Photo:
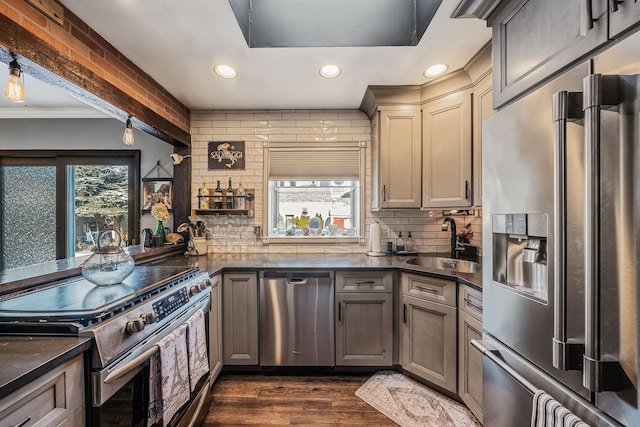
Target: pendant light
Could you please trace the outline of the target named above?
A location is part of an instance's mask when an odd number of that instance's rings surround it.
[[[133,146],[135,141],[131,120],[131,116],[129,116],[126,121],[126,125],[122,140],[124,144],[131,146]]]
[[[22,73],[21,68],[14,55],[12,55],[13,59],[9,65],[9,79],[4,88],[4,96],[10,101],[18,103],[25,101],[24,80],[24,76]]]

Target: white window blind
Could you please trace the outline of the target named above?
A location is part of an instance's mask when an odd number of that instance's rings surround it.
[[[360,180],[361,157],[363,151],[358,143],[351,143],[338,145],[303,143],[294,145],[286,143],[272,143],[265,151],[266,156],[265,161],[267,180]]]

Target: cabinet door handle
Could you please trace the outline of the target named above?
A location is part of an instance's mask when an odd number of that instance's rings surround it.
[[[415,286],[415,288],[421,291],[433,294],[437,294],[438,292],[437,290],[420,286]]]
[[[470,188],[469,187],[469,181],[467,180],[465,180],[465,199],[469,199]]]
[[[593,15],[593,3],[592,5],[593,0],[586,0],[586,6],[587,14],[586,12],[587,18],[587,29],[589,30],[593,29],[594,25],[594,22],[598,21],[598,18],[594,18]]]
[[[610,8],[611,13],[619,11],[618,10],[618,5],[623,3],[625,1],[617,0],[609,0]]]
[[[369,285],[367,286],[372,287],[376,284],[375,283],[374,281],[363,281],[361,282],[355,282],[355,285],[359,287],[362,286]]]
[[[387,201],[386,200],[386,185],[383,185],[383,202]]]
[[[341,322],[341,304],[342,303],[338,302],[338,321]]]
[[[15,425],[14,427],[22,427],[26,425],[31,419],[31,417],[28,417],[16,424]]]
[[[465,297],[464,301],[466,304],[480,311],[481,313],[483,310],[484,309],[480,306],[472,302],[470,299],[466,298]]]
[[[407,322],[407,308],[406,304],[403,304],[403,323],[406,324]]]

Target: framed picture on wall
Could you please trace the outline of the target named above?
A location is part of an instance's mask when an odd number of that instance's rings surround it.
[[[150,212],[153,205],[157,203],[164,203],[171,213],[173,209],[173,178],[142,178],[143,188],[143,207],[142,212],[146,213]]]

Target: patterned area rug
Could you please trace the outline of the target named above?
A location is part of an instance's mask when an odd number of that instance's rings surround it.
[[[424,386],[398,372],[390,371],[381,371],[369,378],[355,393],[358,397],[402,427],[422,427],[426,426],[449,427],[482,427],[467,407]]]

